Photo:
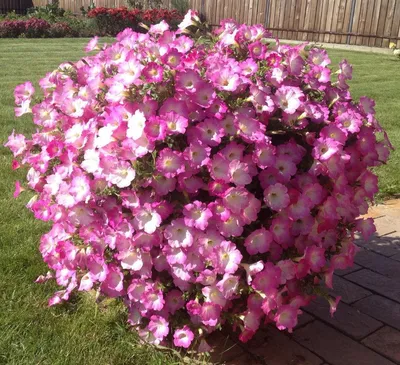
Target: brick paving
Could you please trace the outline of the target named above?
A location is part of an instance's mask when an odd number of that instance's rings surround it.
[[[360,238],[356,242],[360,249],[353,268],[335,272],[333,293],[342,296],[342,300],[334,317],[330,318],[328,305],[319,299],[304,309],[304,313],[299,319],[299,323],[293,333],[289,334],[270,327],[260,330],[252,341],[242,345],[228,335],[217,334],[211,339],[210,344],[216,346],[212,361],[220,364],[237,365],[400,365],[400,200],[393,200],[371,208],[367,216],[375,218],[377,232],[369,242],[363,242]]]

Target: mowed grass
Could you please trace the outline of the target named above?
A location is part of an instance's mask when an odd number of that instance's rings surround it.
[[[28,197],[26,192],[17,200],[13,200],[14,180],[24,178],[24,171],[11,171],[11,153],[2,146],[13,129],[19,133],[30,134],[35,128],[29,116],[15,119],[13,109],[13,91],[15,86],[30,79],[37,86],[37,81],[62,62],[78,60],[84,54],[83,49],[87,39],[53,39],[49,40],[21,39],[16,40],[0,40],[0,232],[0,364],[20,365],[97,364],[127,365],[132,364],[177,364],[181,362],[167,354],[138,345],[137,337],[126,324],[126,315],[123,308],[112,303],[98,307],[90,295],[78,295],[71,303],[55,308],[47,308],[47,301],[57,287],[52,283],[40,284],[33,283],[37,276],[47,271],[46,265],[42,263],[38,248],[40,236],[48,229],[49,225],[36,221],[25,207]],[[351,83],[351,90],[355,98],[366,95],[375,99],[378,118],[386,129],[394,145],[400,147],[400,105],[399,101],[400,81],[400,63],[390,56],[335,50],[329,50],[333,63],[338,63],[340,59],[347,58],[354,66],[354,79]],[[382,196],[400,193],[400,151],[394,151],[388,165],[378,169]]]

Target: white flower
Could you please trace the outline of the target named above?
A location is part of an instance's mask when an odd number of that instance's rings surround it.
[[[136,140],[140,138],[142,136],[145,125],[146,119],[144,115],[141,111],[137,110],[128,120],[128,124],[127,137]]]
[[[84,156],[84,160],[81,164],[81,166],[86,172],[90,173],[94,173],[99,171],[100,167],[99,168],[100,160],[99,153],[95,150],[88,149],[87,151],[86,149]]]
[[[95,144],[97,148],[101,148],[107,145],[115,140],[112,135],[115,129],[116,129],[113,125],[109,124],[98,130],[98,135],[96,138]]]

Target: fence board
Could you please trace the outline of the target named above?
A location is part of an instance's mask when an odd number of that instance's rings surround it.
[[[346,0],[339,0],[338,5],[337,22],[336,31],[341,32],[347,31],[345,30],[344,29],[345,14],[346,6]],[[341,41],[341,36],[335,36],[335,43],[340,43]]]
[[[296,2],[292,0],[290,0],[288,3],[289,10],[288,11],[287,17],[288,19],[287,28],[290,29],[294,24],[295,19],[295,14]],[[287,34],[287,38],[290,39],[291,39],[297,36],[296,35],[293,31],[288,31]]]
[[[312,0],[310,4],[310,16],[309,25],[308,29],[312,31],[313,33],[308,33],[307,40],[310,41],[315,41],[317,38],[318,34],[316,33],[318,30],[318,22],[319,24],[318,14],[320,5],[320,1],[316,0]]]
[[[382,42],[382,47],[388,47],[389,45],[391,33],[391,29],[394,19],[394,15],[396,3],[396,0],[390,0],[386,20],[384,30],[384,35],[388,38],[384,38]]]
[[[368,6],[368,1],[362,1],[361,10],[357,32],[361,34],[363,34],[366,26],[366,21]],[[356,40],[356,44],[361,46],[363,39],[362,37],[357,37]]]
[[[326,0],[328,4],[327,6],[327,10],[325,27],[324,31],[330,32],[332,29],[332,23],[333,11],[333,7],[335,4],[333,0]],[[325,34],[323,40],[325,42],[329,42],[329,35],[327,34]]]
[[[260,1],[256,0],[255,3],[253,13],[253,24],[259,24],[260,22],[260,10],[262,6]]]
[[[314,30],[318,32],[320,31],[321,24],[322,10],[323,5],[323,1],[319,1],[317,2],[316,11],[316,17],[314,25]],[[317,33],[313,34],[312,35],[312,40],[316,42],[320,41],[319,40],[319,34]]]
[[[267,9],[267,0],[260,2],[258,9],[258,19],[257,23],[260,24],[264,24],[265,20],[266,13]]]
[[[391,32],[391,37],[395,38],[399,35],[398,34],[400,27],[400,1],[397,1],[396,3],[396,7],[393,20]],[[395,43],[399,43],[394,40],[393,41]]]
[[[301,30],[305,29],[305,19],[307,3],[307,0],[301,0],[300,12],[299,25],[299,30]],[[298,40],[302,40],[305,33],[301,32],[299,32],[297,38]]]
[[[281,4],[282,4],[281,0],[275,0],[275,8],[274,23],[273,27],[275,28],[279,28],[280,10]],[[277,37],[280,37],[280,33],[281,32],[277,31],[276,32]]]
[[[290,11],[288,7],[290,4],[290,0],[281,0],[282,2],[282,12],[281,16],[282,22],[281,20],[280,27],[282,27],[284,29],[289,29],[290,26],[289,21],[289,11]],[[283,39],[287,39],[288,37],[288,32],[283,30],[280,36]]]
[[[299,33],[297,32],[300,28],[300,15],[302,2],[300,1],[295,1],[295,11],[293,29],[295,30],[292,35],[292,39],[298,39]]]
[[[377,35],[379,36],[383,36],[385,23],[386,15],[388,7],[388,0],[382,0],[380,8],[378,22],[378,26]],[[382,39],[378,38],[377,37],[375,44],[375,46],[379,46],[378,47],[382,46]]]
[[[397,33],[398,39],[397,44],[397,48],[400,48],[400,28],[399,26],[398,35]]]
[[[371,34],[372,21],[373,11],[370,10],[373,9],[374,1],[375,0],[367,0],[367,10],[366,21],[364,25],[363,33],[366,34]],[[367,44],[369,43],[369,39],[367,37],[363,37],[362,40],[361,44]]]
[[[335,0],[334,3],[334,5],[332,17],[332,23],[331,30],[334,32],[338,32],[339,10],[340,0]],[[334,35],[330,35],[329,40],[329,42],[334,43],[335,43],[336,39],[336,36]]]
[[[377,32],[378,20],[378,16],[377,12],[379,11],[381,0],[373,0],[372,8],[371,11],[372,15],[370,27],[370,34],[376,34]],[[377,38],[369,38],[365,44],[370,46],[374,46],[376,39]]]

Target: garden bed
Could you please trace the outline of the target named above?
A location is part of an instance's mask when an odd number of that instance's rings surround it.
[[[27,15],[20,15],[13,12],[3,15],[0,14],[0,38],[53,38],[76,37],[109,36],[114,36],[125,28],[131,28],[138,32],[146,32],[145,27],[158,23],[162,20],[166,21],[173,29],[182,19],[181,15],[177,10],[161,9],[162,8],[144,10],[139,8],[128,8],[124,7],[114,8],[108,8],[102,7],[96,8],[82,9],[82,14],[78,15],[65,11],[56,4],[29,9]]]

